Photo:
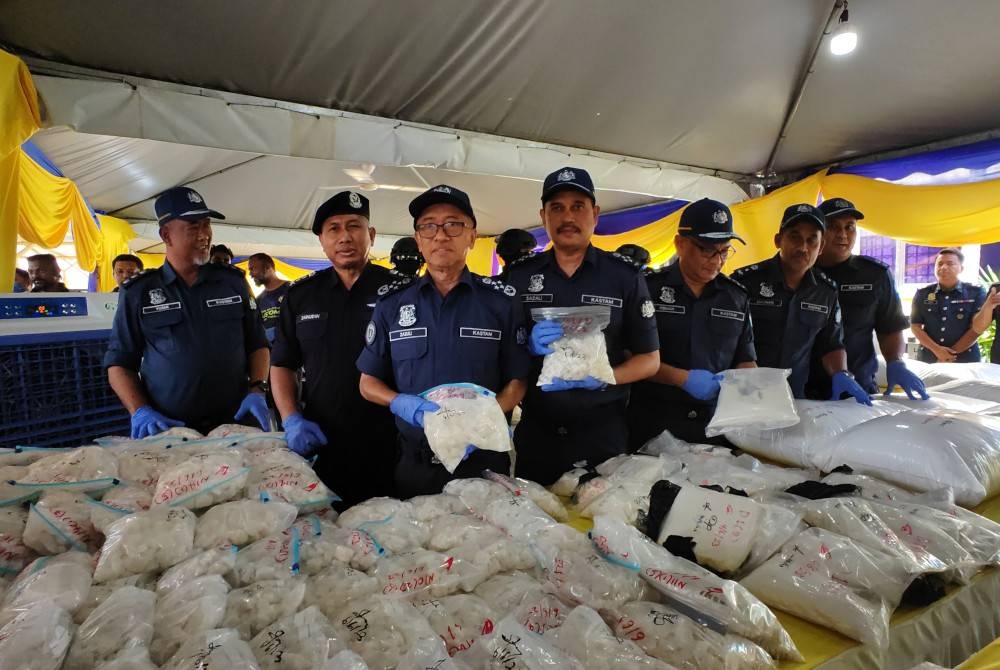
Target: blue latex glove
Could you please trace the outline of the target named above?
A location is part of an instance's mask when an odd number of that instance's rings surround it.
[[[412,426],[422,428],[424,424],[424,412],[434,412],[440,409],[440,406],[435,403],[415,395],[405,394],[398,394],[390,403],[389,408],[392,413]]]
[[[887,368],[887,387],[883,395],[887,397],[898,384],[910,399],[915,399],[918,393],[923,400],[929,399],[929,395],[926,391],[924,383],[911,371],[906,366],[902,360],[896,360],[888,363]]]
[[[681,388],[690,395],[695,398],[701,400],[711,400],[716,398],[720,391],[720,383],[723,378],[722,374],[713,373],[707,370],[699,369],[694,369],[689,371],[688,377]]]
[[[131,437],[134,439],[139,439],[155,435],[172,427],[181,427],[185,425],[184,422],[166,417],[146,404],[135,411],[131,418]]]
[[[287,443],[290,449],[303,457],[307,457],[313,453],[317,446],[327,445],[327,439],[318,424],[304,419],[300,412],[295,412],[284,419],[283,424]]]
[[[594,391],[604,389],[607,385],[606,383],[597,379],[592,376],[588,376],[581,380],[565,380],[557,377],[553,378],[552,383],[543,385],[540,387],[543,392],[563,391],[577,389],[581,389]]]
[[[843,394],[847,394],[853,397],[859,404],[872,405],[871,397],[853,378],[843,371],[839,371],[832,376],[832,391],[831,400],[840,400]]]
[[[246,395],[233,419],[239,421],[250,415],[254,417],[263,431],[270,431],[270,415],[264,394],[255,392],[251,392]]]
[[[535,323],[531,331],[529,339],[529,350],[533,355],[542,356],[553,353],[553,350],[548,345],[563,337],[564,333],[563,327],[558,321],[548,320]]]
[[[468,459],[472,452],[476,450],[477,446],[469,444],[471,445],[467,445],[465,453],[463,456],[462,461],[464,461]]]

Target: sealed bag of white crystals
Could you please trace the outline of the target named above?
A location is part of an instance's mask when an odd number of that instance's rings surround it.
[[[297,507],[286,503],[249,500],[242,500],[219,504],[209,509],[199,518],[196,528],[194,543],[196,547],[202,549],[229,544],[243,546],[268,536],[279,533],[291,526],[298,513]]]
[[[199,509],[239,497],[242,493],[250,469],[243,466],[243,454],[237,449],[221,449],[193,455],[163,471],[158,480],[153,497],[152,506],[185,507],[191,509]]]
[[[94,581],[99,583],[133,575],[166,569],[188,557],[193,551],[193,540],[197,520],[194,514],[186,509],[159,508],[146,512],[125,516],[108,527],[105,542],[100,553],[94,575]]]
[[[469,447],[498,452],[510,451],[511,443],[508,425],[502,410],[493,392],[475,384],[460,383],[437,386],[421,393],[422,397],[437,404],[441,409],[424,415],[424,429],[430,448],[449,472],[453,472],[464,458]]]
[[[795,409],[790,388],[786,380],[791,371],[786,369],[770,368],[747,368],[724,371],[716,410],[705,431],[707,437],[711,437],[742,429],[752,429],[763,430],[783,428],[798,424],[800,419]]]
[[[346,648],[346,644],[337,635],[328,619],[317,607],[312,606],[278,620],[261,631],[250,643],[251,650],[263,670],[323,670],[327,660]]]
[[[545,356],[537,385],[541,386],[553,383],[554,379],[576,381],[592,377],[608,384],[615,384],[614,374],[608,356],[604,330],[611,322],[611,308],[607,306],[589,306],[585,307],[550,308],[537,308],[530,311],[535,322],[548,321],[558,321],[563,329],[563,336],[549,345],[553,352]]]
[[[126,586],[116,590],[90,614],[77,631],[64,664],[64,670],[90,670],[101,663],[111,660],[122,650],[138,647],[147,647],[152,640],[154,612],[156,596],[153,592],[130,586]]]

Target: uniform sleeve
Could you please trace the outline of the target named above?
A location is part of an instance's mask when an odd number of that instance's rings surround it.
[[[833,351],[844,349],[842,315],[839,301],[835,298],[831,304],[830,314],[824,327],[817,335],[814,344],[814,350],[821,356],[825,355]]]
[[[755,362],[756,358],[752,320],[749,307],[749,299],[747,299],[744,309],[744,317],[743,326],[732,361],[732,367],[742,363]]]
[[[925,319],[921,309],[926,295],[924,289],[918,289],[913,298],[911,304],[911,313],[910,320],[912,324],[925,324]]]
[[[252,295],[245,281],[241,280],[241,291],[243,295],[245,307],[243,317],[243,330],[245,351],[248,355],[262,348],[267,348],[269,345],[256,301]]]
[[[104,367],[119,366],[135,371],[139,370],[145,345],[145,341],[139,323],[139,309],[136,300],[129,297],[130,291],[120,291],[117,308],[115,314],[108,348],[104,358]]]
[[[659,340],[655,314],[645,278],[637,272],[631,289],[626,295],[623,310],[623,321],[624,331],[622,340],[626,349],[635,354],[654,352],[659,350]]]
[[[504,339],[501,343],[501,378],[503,386],[513,379],[526,379],[531,375],[532,367],[532,359],[526,347],[527,339],[527,328],[525,322],[524,311],[519,298],[513,298],[506,303],[507,311],[504,328]]]
[[[909,322],[903,313],[900,299],[895,287],[891,273],[887,269],[883,278],[883,284],[878,301],[875,322],[875,333],[882,335],[894,333],[904,330],[909,326]]]
[[[286,294],[282,304],[277,322],[275,326],[276,334],[271,353],[271,364],[275,366],[297,370],[302,366],[302,355],[298,340],[295,333],[295,312],[290,294]]]
[[[388,323],[385,315],[391,312],[386,301],[379,301],[376,305],[374,312],[365,333],[365,346],[358,358],[356,364],[359,371],[377,378],[387,383],[392,379],[392,366]]]

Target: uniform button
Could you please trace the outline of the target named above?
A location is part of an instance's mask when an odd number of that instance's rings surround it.
[[[556,432],[560,437],[564,437],[568,434],[568,430],[564,427],[561,426],[557,428]]]
[[[947,317],[942,317],[942,321],[946,321],[947,319]]]
[[[943,305],[943,310],[947,310],[948,308],[948,307],[946,304],[944,307]]]
[[[698,415],[697,416],[697,411],[693,410],[692,410],[688,412],[687,417],[689,419],[696,419]]]
[[[941,327],[940,331],[941,329],[941,331],[945,331],[945,327]]]

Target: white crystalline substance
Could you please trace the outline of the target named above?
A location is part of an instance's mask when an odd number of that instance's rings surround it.
[[[543,635],[562,626],[568,613],[574,607],[564,602],[546,586],[540,586],[533,589],[526,591],[517,605],[508,612],[508,617],[515,620],[527,630],[537,634]]]
[[[180,438],[185,438],[191,440],[198,439],[204,437],[200,432],[194,429],[186,427],[172,427],[172,428],[144,439],[151,441],[154,441],[158,439],[167,437]]]
[[[295,613],[302,602],[307,584],[303,578],[291,578],[283,580],[268,580],[255,583],[249,586],[231,591],[227,596],[225,616],[222,623],[224,627],[236,629],[243,639],[249,640],[265,628],[279,619]]]
[[[148,510],[152,503],[152,489],[146,489],[140,486],[124,485],[111,488],[101,497],[101,501],[111,506],[122,509],[127,509],[136,512]]]
[[[526,593],[540,588],[542,584],[526,573],[518,571],[508,574],[500,574],[493,576],[476,587],[475,593],[499,612],[509,612],[521,601]]]
[[[407,501],[408,514],[415,520],[427,523],[441,516],[452,514],[467,514],[468,510],[458,497],[445,494],[436,494],[432,495],[416,496]]]
[[[225,575],[235,568],[237,552],[235,547],[218,547],[199,552],[163,572],[156,583],[156,591],[161,597],[182,585],[195,579],[208,575]]]
[[[488,505],[498,499],[508,499],[512,497],[512,493],[499,484],[488,480],[475,478],[456,479],[447,483],[444,488],[444,493],[458,497],[470,512],[482,518]],[[343,523],[343,515],[340,522]]]
[[[43,494],[37,503],[31,506],[23,537],[24,543],[39,554],[50,555],[72,550],[91,552],[97,549],[99,542],[98,535],[91,521],[91,507],[86,496],[68,491],[48,491]]]
[[[496,574],[517,570],[530,570],[537,567],[537,559],[527,543],[501,536],[496,539],[484,544],[472,539],[449,550],[449,554],[469,565],[470,572],[477,573],[480,580],[485,580]]]
[[[395,670],[425,670],[429,667],[433,670],[465,670],[465,664],[459,666],[450,656],[441,638],[425,638],[417,641],[400,659]]]
[[[247,426],[239,424],[221,424],[209,432],[206,436],[210,438],[225,437],[232,435],[241,435],[263,433],[259,427]]]
[[[487,472],[486,476],[491,480],[499,484],[518,497],[525,497],[531,500],[556,521],[567,521],[568,513],[559,498],[545,488],[533,481],[515,477],[510,477],[497,473]]]
[[[105,542],[101,550],[94,574],[94,581],[100,583],[132,575],[163,570],[181,562],[193,552],[193,540],[197,517],[190,511],[182,508],[171,509],[161,508],[124,517],[108,527]]]
[[[28,514],[26,510],[19,506],[10,506],[6,507],[0,507],[0,534],[4,534],[16,538],[21,538],[27,521]]]
[[[440,597],[454,593],[467,587],[474,588],[479,582],[475,579],[478,575],[474,568],[452,557],[440,553],[423,550],[416,551],[380,558],[372,574],[378,581],[380,594],[385,596],[406,597],[412,596],[425,597]]]
[[[213,629],[203,631],[187,640],[169,660],[162,666],[161,670],[261,670],[248,644],[239,638],[237,632],[231,629]]]
[[[436,636],[427,621],[408,604],[393,599],[379,598],[370,598],[352,603],[343,609],[332,621],[338,636],[346,641],[350,649],[361,655],[371,670],[393,670],[404,653],[421,639]]]
[[[65,610],[71,615],[85,602],[91,587],[91,558],[88,554],[76,551],[58,555],[42,557],[29,564],[9,587],[0,606],[0,624],[5,623],[15,616],[18,612],[29,609],[43,603],[51,603]]]
[[[476,669],[501,670],[508,668],[519,670],[582,670],[586,667],[600,667],[587,665],[560,650],[547,638],[527,630],[509,615],[500,621],[492,634],[481,639],[461,660]]]
[[[745,368],[724,371],[717,406],[712,419],[705,430],[706,436],[711,437],[742,429],[768,430],[788,427],[799,423],[790,389],[786,380],[791,371],[786,369],[770,368]]]
[[[681,614],[668,606],[648,601],[638,601],[625,604],[616,609],[609,619],[615,634],[620,638],[634,643],[650,656],[672,664],[680,670],[728,670],[733,667],[748,670],[772,670],[775,666],[773,659],[761,648],[748,640],[732,634],[723,635]]]
[[[590,470],[583,468],[575,468],[564,473],[549,489],[557,496],[570,497],[574,492],[580,483],[580,478],[589,473]]]
[[[112,659],[122,650],[148,646],[152,639],[154,611],[156,597],[154,593],[139,588],[126,586],[116,590],[90,614],[77,631],[64,665],[64,670],[90,670],[99,664]]]
[[[317,607],[309,607],[297,613],[280,619],[261,631],[249,644],[262,670],[307,670],[322,669],[326,661],[345,648],[345,643],[339,639],[330,622]]]
[[[133,443],[117,453],[119,473],[121,479],[129,484],[146,490],[152,493],[162,472],[168,468],[176,459],[175,453],[163,444],[150,444],[141,441]]]
[[[86,484],[95,480],[102,480],[118,477],[118,467],[117,458],[108,450],[94,445],[75,449],[68,452],[43,457],[30,465],[21,483],[49,483],[66,484],[68,488],[76,488],[80,490],[93,490],[106,487],[107,483],[99,484]]]
[[[243,500],[219,504],[209,509],[198,519],[195,535],[195,546],[202,549],[227,544],[243,546],[267,536],[278,533],[291,526],[298,513],[298,509],[294,506],[286,503]]]
[[[430,537],[427,543],[427,548],[437,551],[447,551],[472,540],[480,545],[484,546],[498,539],[503,538],[503,534],[494,527],[466,514],[460,515],[453,514],[439,517],[432,522]]]
[[[157,666],[150,660],[148,649],[144,648],[132,648],[121,652],[112,660],[97,666],[96,670],[158,670]]]
[[[590,376],[608,384],[615,384],[614,372],[609,362],[604,332],[599,331],[580,334],[566,335],[549,345],[553,352],[544,357],[542,369],[536,385],[540,386],[553,383],[554,378],[566,380],[582,380]]]
[[[436,599],[425,599],[416,601],[412,604],[428,622],[433,630],[445,644],[447,655],[453,657],[467,651],[483,636],[490,634],[500,618],[495,610],[481,598],[475,595],[459,594]]]
[[[106,601],[111,594],[124,587],[132,587],[145,590],[152,591],[155,586],[155,575],[136,575],[129,577],[100,584],[92,585],[86,598],[83,603],[73,614],[74,623],[79,625],[84,623],[89,615],[99,606]]]
[[[294,562],[295,554],[301,546],[301,533],[294,528],[257,541],[237,552],[235,565],[232,574],[232,581],[237,585],[244,586],[259,581],[270,579],[283,579],[298,573],[298,567]]]
[[[508,424],[501,408],[493,395],[483,395],[470,388],[444,387],[435,389],[427,393],[427,399],[437,404],[441,409],[424,415],[424,429],[430,448],[448,472],[453,472],[462,461],[470,444],[479,449],[498,452],[510,452],[511,442]]]
[[[349,650],[344,650],[335,655],[321,670],[369,670],[369,666],[364,661],[364,659],[354,652]]]
[[[257,499],[265,493],[271,501],[288,503],[294,505],[303,513],[314,511],[329,507],[331,501],[336,499],[334,493],[319,479],[314,470],[305,463],[276,463],[274,458],[268,463],[253,466],[246,482],[246,498]]]
[[[370,575],[343,565],[333,564],[323,571],[308,578],[304,604],[308,606],[315,605],[328,617],[332,619],[349,603],[375,595],[379,589],[378,580]]]
[[[89,520],[96,532],[102,535],[106,535],[111,525],[126,516],[145,511],[149,507],[143,508],[137,506],[133,508],[117,507],[109,503],[94,501],[88,502]]]
[[[154,619],[154,638],[150,646],[150,654],[153,661],[162,665],[175,654],[182,645],[188,646],[193,637],[217,627],[224,617],[229,586],[221,576],[209,575],[190,581],[157,600]],[[236,631],[232,631],[233,635],[239,636]]]
[[[556,593],[567,602],[575,604],[585,604],[596,609],[604,609],[611,608],[629,601],[638,600],[649,595],[647,588],[639,574],[635,572],[609,562],[593,551],[586,554],[569,551],[557,550],[552,552],[544,551],[551,559],[545,564],[547,582],[554,588]]]
[[[671,670],[672,666],[649,656],[639,647],[627,639],[620,639],[614,635],[597,612],[587,606],[580,606],[571,611],[562,625],[547,636],[562,651],[584,662],[590,667],[597,667],[612,670],[637,670],[648,668],[659,670]]]
[[[383,520],[400,514],[407,515],[407,505],[396,498],[376,497],[355,505],[341,513],[337,521],[338,525],[345,528],[358,528],[364,523]]]
[[[27,564],[35,558],[35,553],[24,544],[20,534],[16,536],[0,532],[0,577],[7,575],[11,577],[20,573]]]
[[[0,628],[0,670],[59,670],[69,646],[73,635],[74,627],[69,615],[65,610],[52,603],[44,603],[20,613],[8,623]]]
[[[193,455],[163,471],[157,483],[153,498],[152,506],[181,506],[191,509],[199,509],[240,497],[247,479],[248,469],[243,467],[243,457],[240,451],[233,449],[226,449]]]

